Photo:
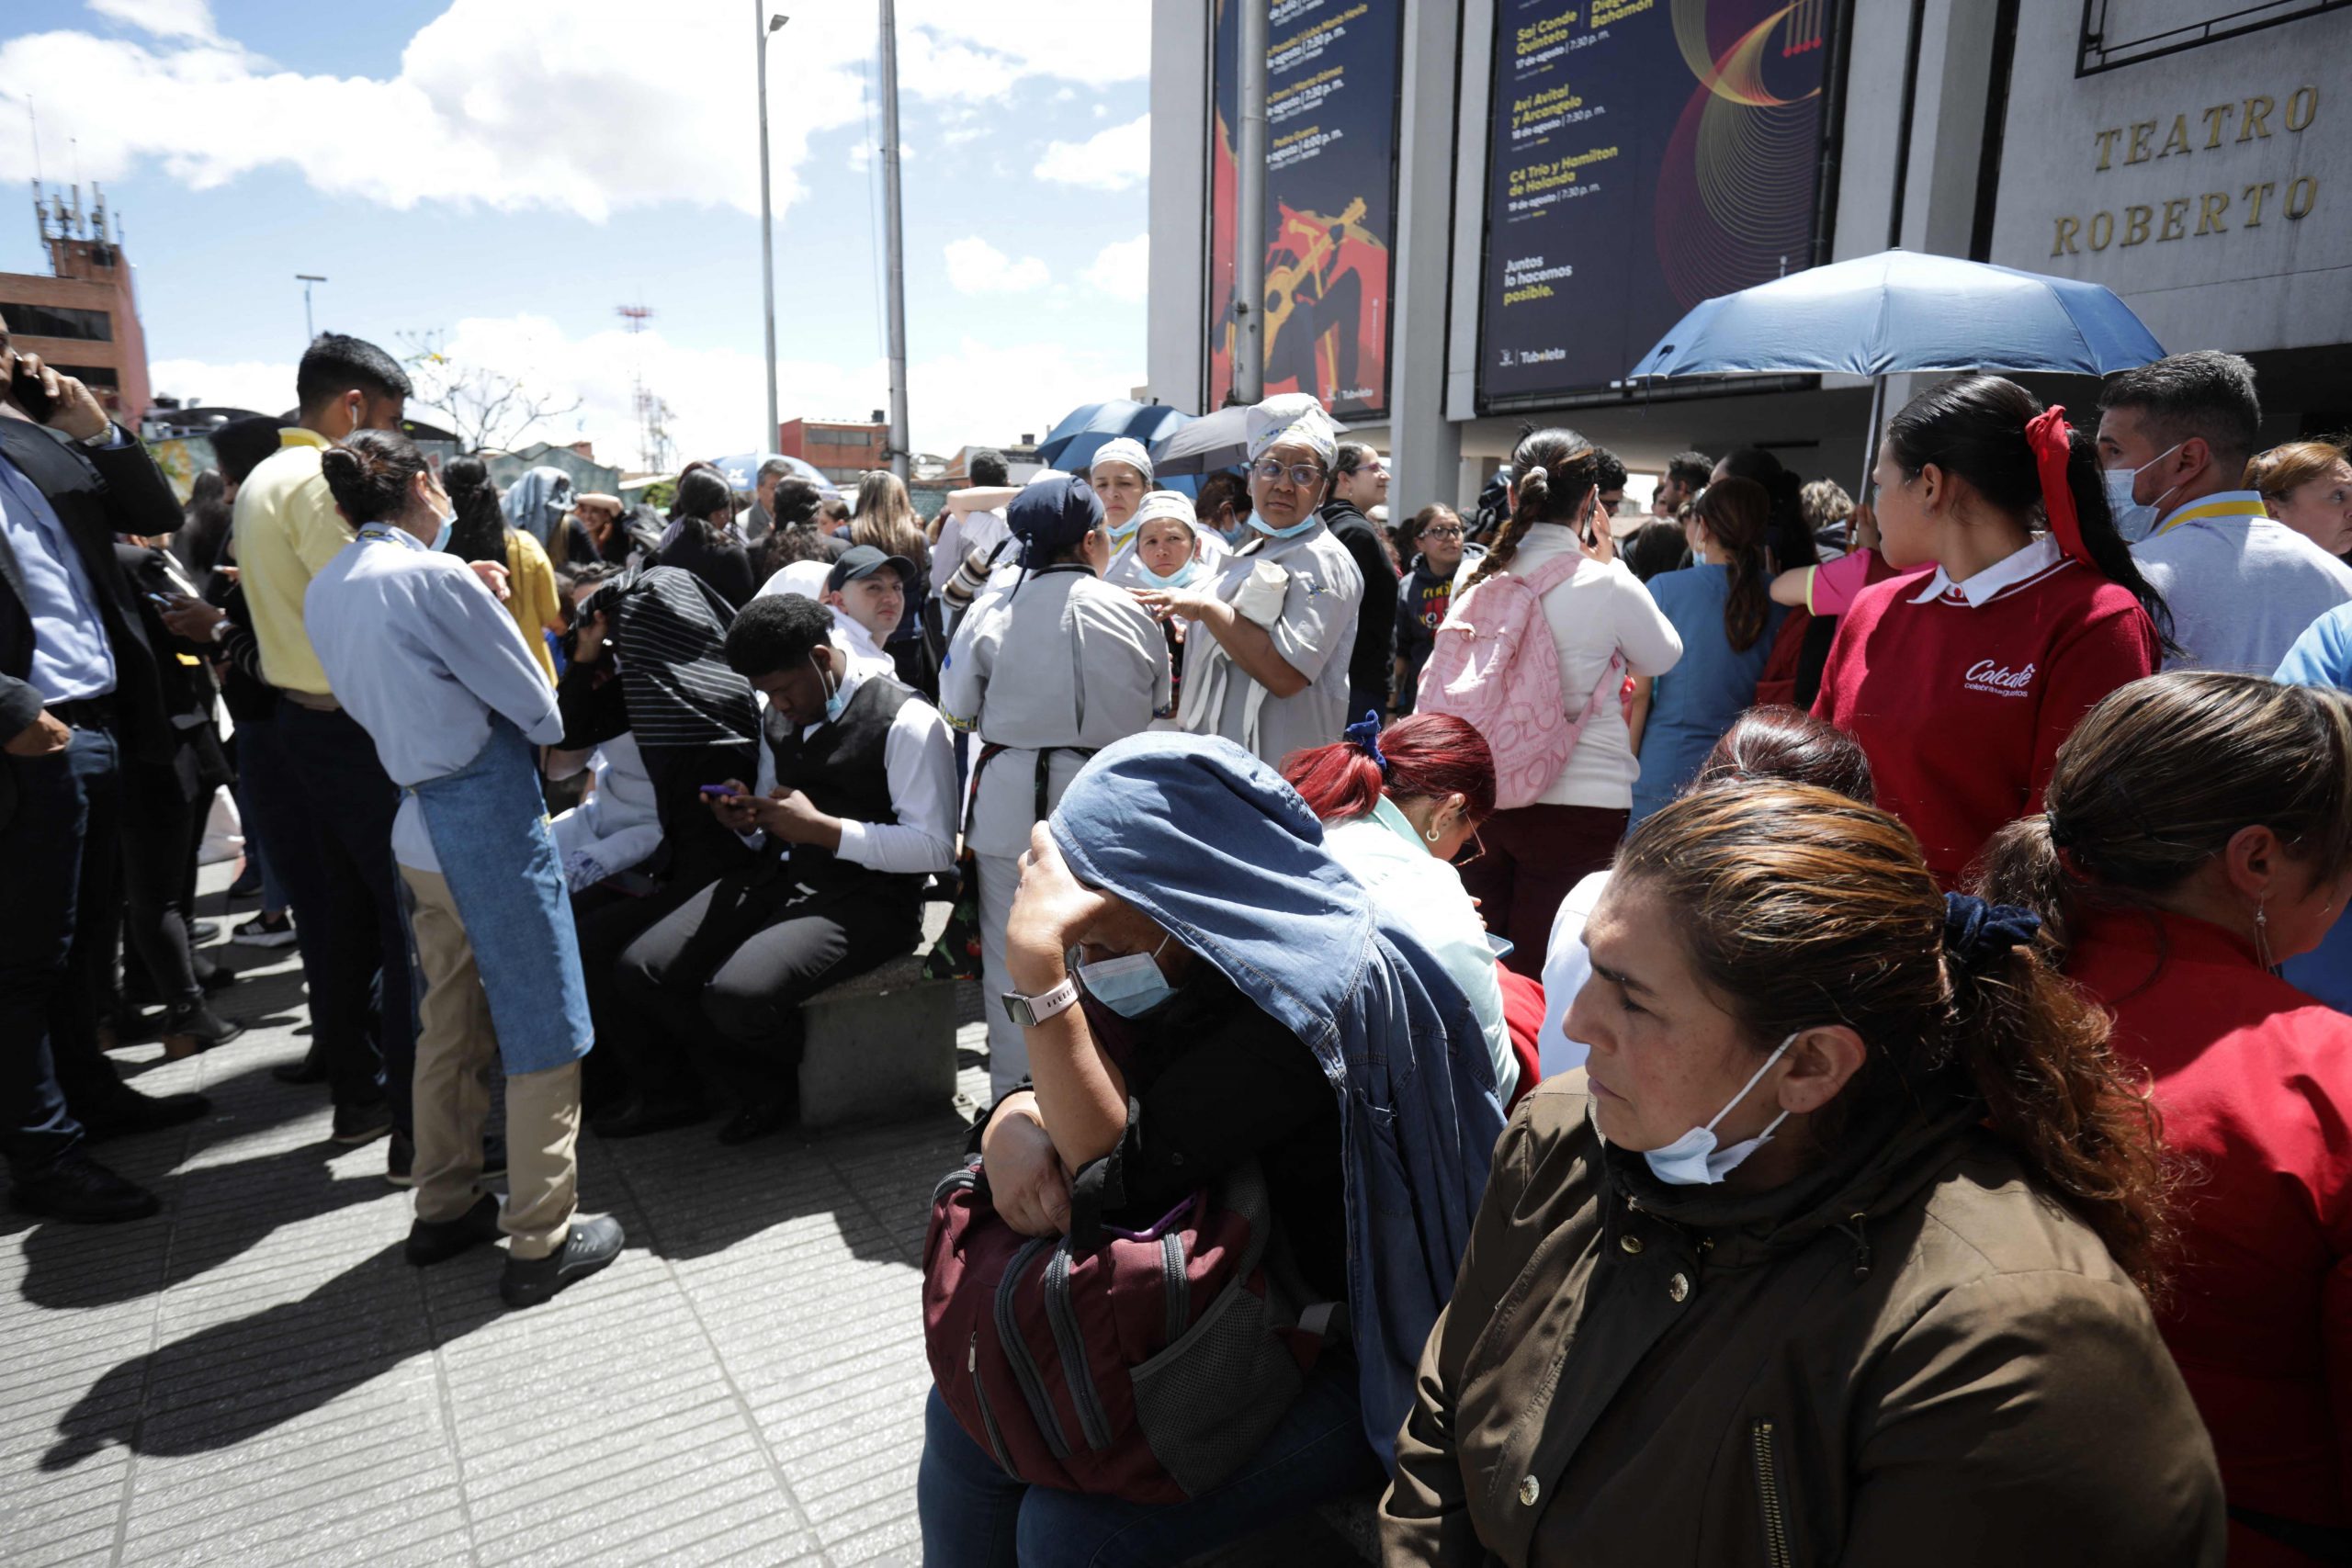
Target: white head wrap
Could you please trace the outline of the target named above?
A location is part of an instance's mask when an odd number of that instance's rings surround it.
[[[1147,493],[1134,517],[1134,526],[1138,528],[1155,520],[1179,521],[1190,530],[1197,530],[1196,510],[1192,499],[1179,491],[1161,490]]]
[[[1130,437],[1114,438],[1099,448],[1090,462],[1088,471],[1090,476],[1106,463],[1123,463],[1136,468],[1148,487],[1155,480],[1154,468],[1148,452],[1141,443]]]
[[[1312,392],[1282,394],[1267,399],[1248,410],[1245,425],[1250,460],[1254,463],[1274,446],[1286,444],[1305,446],[1313,450],[1327,467],[1336,460],[1339,428]]]

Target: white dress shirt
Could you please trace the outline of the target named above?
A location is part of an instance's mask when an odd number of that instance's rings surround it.
[[[308,638],[339,702],[370,735],[386,772],[403,789],[458,771],[475,760],[490,739],[493,712],[508,718],[535,744],[553,744],[564,733],[555,694],[510,614],[467,564],[389,525],[369,526],[311,580],[304,595]],[[436,874],[441,867],[413,794],[403,794],[390,840],[398,864]]]
[[[956,783],[953,739],[936,707],[920,698],[904,703],[885,739],[885,768],[896,824],[842,820],[839,858],[884,873],[918,874],[948,870],[956,862]],[[754,792],[763,796],[779,784],[773,750],[762,741]],[[863,671],[853,662],[841,685],[845,702],[868,680],[889,678]],[[804,740],[822,726],[813,723],[800,728]],[[835,650],[847,653],[837,637]]]

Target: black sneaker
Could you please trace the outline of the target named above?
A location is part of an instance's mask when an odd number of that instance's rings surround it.
[[[270,1069],[271,1077],[277,1081],[292,1085],[313,1085],[325,1082],[329,1077],[325,1065],[314,1048],[296,1064],[277,1064]]]
[[[754,1100],[739,1111],[720,1130],[717,1138],[721,1145],[734,1145],[751,1142],[780,1131],[793,1120],[796,1105],[791,1097]]]
[[[452,1220],[438,1222],[414,1221],[404,1246],[404,1256],[413,1266],[426,1267],[448,1260],[479,1245],[496,1241],[500,1235],[501,1201],[495,1194],[484,1194],[463,1214]]]
[[[415,1186],[413,1171],[414,1150],[413,1139],[395,1129],[390,1134],[388,1145],[386,1180],[393,1187],[406,1189]]]
[[[509,1258],[500,1282],[501,1296],[509,1307],[520,1309],[542,1303],[571,1284],[599,1270],[611,1263],[622,1249],[625,1239],[621,1224],[610,1214],[593,1217],[575,1217],[563,1245],[547,1258],[532,1259]]]
[[[334,1111],[331,1141],[337,1145],[354,1147],[363,1145],[393,1132],[393,1114],[388,1100],[379,1100],[373,1102],[353,1106],[337,1106]]]
[[[75,1147],[35,1173],[17,1172],[9,1193],[13,1206],[20,1212],[75,1223],[119,1223],[148,1217],[159,1213],[160,1201],[154,1193],[121,1178]]]
[[[123,1087],[85,1115],[77,1111],[88,1140],[95,1142],[163,1130],[196,1120],[209,1112],[212,1102],[201,1093],[188,1092],[150,1096]]]
[[[226,897],[232,901],[246,901],[261,897],[263,884],[257,862],[249,855],[244,861],[242,868],[227,890]]]
[[[274,918],[265,911],[232,928],[231,942],[240,945],[255,948],[277,949],[293,945],[297,939],[290,915],[281,912]]]

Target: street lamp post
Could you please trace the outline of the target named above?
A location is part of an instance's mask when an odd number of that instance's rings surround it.
[[[306,345],[317,339],[312,316],[312,285],[330,280],[323,276],[312,275],[295,275],[297,279],[305,283],[304,294],[306,330]]]
[[[775,450],[780,426],[775,323],[769,132],[767,105],[767,41],[790,20],[786,15],[766,15],[764,0],[754,0],[758,79],[760,159],[766,382],[766,430],[756,449],[763,454]]]

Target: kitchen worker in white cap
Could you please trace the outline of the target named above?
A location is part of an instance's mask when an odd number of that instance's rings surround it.
[[[1129,550],[1139,525],[1138,511],[1145,495],[1152,490],[1155,480],[1152,460],[1144,446],[1134,438],[1122,436],[1104,443],[1095,453],[1088,468],[1088,483],[1102,504],[1105,530],[1115,558]]]
[[[1319,517],[1337,450],[1338,428],[1311,393],[1291,393],[1270,398],[1249,411],[1247,426],[1252,511],[1249,536],[1213,577],[1187,587],[1139,591],[1137,597],[1156,616],[1177,615],[1194,623],[1186,643],[1179,720],[1191,732],[1224,736],[1276,766],[1290,751],[1336,741],[1347,724],[1348,660],[1363,591],[1362,573]]]
[[[1102,576],[1110,584],[1133,589],[1188,588],[1224,564],[1231,549],[1222,538],[1198,525],[1193,500],[1178,491],[1156,490],[1147,493],[1134,513],[1127,545],[1117,551]],[[1170,558],[1173,549],[1182,559]]]

